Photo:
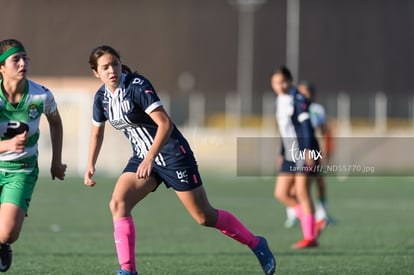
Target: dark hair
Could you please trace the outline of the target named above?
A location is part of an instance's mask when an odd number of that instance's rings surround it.
[[[7,39],[0,42],[0,55],[2,54],[9,49],[13,47],[19,47],[24,48],[23,44],[19,41],[15,39]],[[0,62],[0,65],[4,65],[4,61],[2,62]]]
[[[301,80],[303,81],[300,81],[299,85],[305,86],[309,91],[312,97],[313,95],[314,97],[316,90],[316,88],[314,84],[313,83],[306,80]]]
[[[290,71],[286,66],[282,65],[274,70],[273,71],[271,74],[271,77],[275,75],[276,74],[281,74],[288,80],[292,82],[293,80],[293,79],[292,75]]]
[[[93,49],[89,57],[89,62],[90,69],[97,71],[97,60],[103,55],[108,53],[114,56],[121,61],[120,54],[115,49],[110,46],[106,45],[102,45]],[[136,71],[134,72],[126,65],[122,64],[122,72],[127,74],[136,73]]]
[[[128,74],[137,73],[137,71],[134,71],[134,72],[126,65],[122,64],[122,72]]]

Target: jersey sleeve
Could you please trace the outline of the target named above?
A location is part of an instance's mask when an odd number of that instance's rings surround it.
[[[93,112],[92,123],[96,126],[102,126],[105,122],[107,119],[104,114],[104,112],[102,104],[102,97],[103,97],[100,91],[98,91],[95,95],[94,99],[93,108]]]
[[[154,110],[159,107],[163,105],[155,90],[149,80],[137,78],[137,80],[132,80],[134,85],[134,81],[136,82],[140,82],[140,85],[138,85],[134,86],[134,102],[140,106],[145,112],[145,113],[149,114]]]
[[[48,115],[54,113],[57,109],[57,105],[53,95],[51,91],[44,87],[43,88],[45,89],[46,97],[44,103],[44,110],[43,110],[46,115]]]
[[[300,136],[298,137],[301,141],[300,144],[302,145],[300,149],[311,148],[312,146],[312,140],[314,136],[314,130],[310,119],[309,108],[310,102],[302,95],[298,93],[295,98],[295,106],[297,118],[297,120],[300,126]]]

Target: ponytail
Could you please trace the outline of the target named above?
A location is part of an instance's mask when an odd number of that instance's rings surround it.
[[[132,70],[126,65],[122,64],[122,73],[130,74],[135,73],[137,73],[137,71],[132,72]]]

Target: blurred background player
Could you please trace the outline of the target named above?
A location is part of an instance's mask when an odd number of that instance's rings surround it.
[[[309,109],[310,119],[317,136],[320,135],[319,143],[323,153],[323,157],[321,160],[321,164],[326,164],[333,151],[333,139],[331,130],[328,124],[325,109],[321,104],[314,102],[315,94],[315,85],[303,79],[297,86],[298,91],[304,95],[310,102]],[[315,202],[315,216],[317,221],[321,227],[321,229],[325,228],[327,224],[335,224],[335,220],[328,215],[327,204],[327,200],[326,183],[325,179],[321,173],[312,176],[310,180],[315,179],[317,186],[317,199]],[[286,210],[287,218],[284,224],[285,228],[291,228],[297,224],[298,220],[296,216],[294,208],[287,207]]]
[[[91,134],[88,165],[84,178],[84,183],[89,186],[94,186],[96,182],[91,178],[95,173],[95,165],[103,142],[105,125],[107,119],[115,129],[122,131],[131,143],[133,150],[133,154],[117,182],[114,189],[110,203],[114,226],[114,236],[120,269],[117,275],[136,275],[135,250],[135,225],[130,211],[151,192],[155,191],[163,181],[167,187],[172,187],[180,200],[192,217],[201,225],[216,228],[224,234],[249,247],[257,257],[265,274],[274,274],[276,266],[275,260],[265,238],[253,235],[237,218],[227,211],[213,208],[209,202],[200,176],[195,158],[189,144],[167,114],[152,84],[143,76],[129,71],[121,62],[119,53],[111,47],[103,45],[96,48],[90,53],[89,64],[93,74],[104,83],[94,97],[93,116],[93,125]]]
[[[303,235],[303,239],[292,245],[293,248],[298,249],[314,247],[318,246],[317,238],[319,233],[316,226],[313,203],[310,195],[308,178],[311,172],[316,166],[315,159],[310,158],[308,153],[304,154],[302,158],[298,152],[313,152],[319,150],[318,142],[314,134],[314,130],[311,124],[308,107],[309,107],[309,100],[301,94],[297,90],[292,84],[293,78],[289,70],[284,66],[276,69],[271,76],[271,87],[277,96],[276,101],[276,116],[280,135],[282,142],[282,148],[281,153],[282,161],[280,170],[276,179],[275,194],[275,198],[288,207],[294,208],[296,216],[300,219]]]
[[[52,149],[51,175],[53,179],[57,178],[63,180],[65,175],[66,165],[62,164],[61,159],[63,132],[61,119],[52,93],[44,87],[26,78],[29,61],[26,51],[22,43],[13,39],[0,41],[0,72],[1,76],[0,85],[0,202],[0,272],[5,272],[11,267],[12,257],[10,244],[17,240],[21,231],[38,177],[39,170],[37,161],[38,157],[39,124],[42,113],[45,115],[49,124]]]
[[[314,84],[304,80],[298,84],[298,90],[308,98],[311,103],[309,107],[309,111],[312,125],[316,131],[320,133],[321,138],[319,140],[323,154],[323,159],[321,159],[322,164],[327,164],[333,152],[334,146],[333,141],[333,137],[331,129],[329,126],[325,109],[322,105],[314,101],[316,92],[316,89]],[[313,176],[317,184],[317,193],[318,199],[315,205],[315,212],[317,221],[323,220],[329,224],[335,224],[335,220],[328,214],[327,205],[327,192],[326,181],[322,174],[319,173]]]

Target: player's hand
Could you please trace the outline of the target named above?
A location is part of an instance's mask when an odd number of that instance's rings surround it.
[[[308,157],[305,161],[307,166],[310,167],[310,166],[314,166],[315,165],[315,161],[314,160],[309,158],[308,160]]]
[[[60,163],[58,164],[52,164],[51,171],[52,180],[56,180],[54,179],[57,178],[61,180],[64,180],[66,170],[67,166],[68,165]]]
[[[304,164],[307,169],[310,169],[306,171],[310,171],[314,168],[315,162],[314,160],[308,152],[309,150],[310,152],[310,149],[306,149],[308,148],[304,149],[305,154],[304,157]]]
[[[7,149],[12,152],[19,153],[20,153],[24,152],[26,140],[27,138],[27,131],[22,132],[24,133],[19,134],[8,140],[4,140],[3,142],[7,142]]]
[[[93,166],[92,168],[88,168],[86,172],[85,171],[84,180],[84,184],[88,186],[93,187],[96,183],[92,178],[92,177],[95,173],[95,169]]]
[[[150,175],[153,167],[153,160],[148,158],[144,158],[144,159],[138,167],[137,169],[136,176],[137,179],[145,179],[149,178]]]

